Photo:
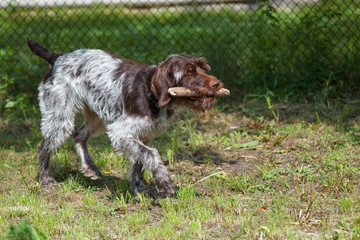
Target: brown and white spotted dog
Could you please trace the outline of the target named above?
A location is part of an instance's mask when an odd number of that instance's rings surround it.
[[[95,180],[103,178],[89,155],[86,144],[89,137],[106,133],[109,137],[114,150],[129,155],[131,165],[129,174],[131,185],[135,193],[144,190],[143,175],[145,166],[150,170],[159,190],[169,195],[174,193],[173,184],[157,150],[146,145],[149,141],[163,132],[169,124],[169,120],[175,111],[184,107],[202,111],[213,108],[216,102],[215,98],[211,96],[222,87],[223,83],[215,77],[208,74],[210,67],[204,58],[199,58],[185,54],[175,54],[170,56],[164,61],[155,65],[147,65],[128,60],[100,50],[82,49],[70,53],[58,54],[44,48],[34,41],[27,39],[27,43],[32,52],[44,59],[52,66],[51,70],[45,75],[39,87],[39,98],[41,114],[41,131],[44,137],[38,147],[39,159],[39,181],[44,185],[57,184],[55,180],[51,177],[49,164],[51,153],[60,146],[72,135],[75,142],[76,149],[81,159],[81,166],[85,176]],[[168,94],[169,87],[187,87],[199,93],[204,97],[174,98]],[[81,113],[84,119],[82,126],[73,133],[76,113]]]

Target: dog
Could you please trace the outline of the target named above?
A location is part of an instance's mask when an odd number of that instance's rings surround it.
[[[147,65],[116,56],[103,50],[83,49],[68,53],[55,53],[43,47],[35,41],[27,38],[27,45],[34,54],[44,59],[51,65],[51,69],[43,78],[38,88],[39,92],[38,96],[41,115],[41,130],[43,138],[38,147],[39,175],[39,182],[46,187],[57,184],[56,180],[51,176],[50,163],[50,154],[58,148],[72,135],[76,149],[81,161],[81,169],[85,176],[95,180],[101,180],[102,176],[90,156],[86,144],[87,140],[92,136],[107,134],[115,152],[124,153],[129,156],[130,164],[129,179],[131,187],[135,194],[144,190],[144,166],[151,171],[158,190],[168,195],[174,194],[174,188],[169,173],[163,163],[157,150],[146,145],[149,141],[160,134],[167,128],[174,113],[179,110],[188,108],[200,111],[212,109],[216,102],[213,94],[223,87],[223,83],[215,77],[209,74],[210,67],[205,58],[182,54],[171,55],[165,60],[155,65]],[[168,89],[172,87],[185,87],[198,93],[201,97],[173,97],[168,94]],[[82,114],[84,122],[78,130],[74,132],[74,121],[78,112]]]

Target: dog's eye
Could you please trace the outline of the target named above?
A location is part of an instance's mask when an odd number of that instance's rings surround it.
[[[194,69],[192,68],[188,68],[186,73],[189,74],[190,74],[194,73]]]

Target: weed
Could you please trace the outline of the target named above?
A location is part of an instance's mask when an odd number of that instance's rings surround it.
[[[353,199],[348,197],[343,197],[339,200],[338,204],[340,208],[344,211],[351,211],[353,207]]]
[[[43,240],[47,239],[46,235],[28,223],[28,221],[24,220],[15,226],[13,225],[10,226],[9,232],[7,236],[7,239],[12,240],[22,239],[33,240]]]
[[[271,100],[270,95],[274,95],[270,90],[269,93],[265,95],[266,103],[267,101],[268,108],[271,112],[274,118],[274,119],[276,122],[277,124],[279,121],[279,117],[275,112],[271,103]]]
[[[179,200],[182,201],[186,201],[193,198],[195,195],[195,190],[193,186],[192,185],[188,185],[184,187],[180,187],[176,192],[176,195]]]

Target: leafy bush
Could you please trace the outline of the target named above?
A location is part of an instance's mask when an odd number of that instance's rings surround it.
[[[317,96],[324,98],[341,96],[359,91],[360,81],[360,48],[358,38],[360,31],[360,24],[358,20],[360,14],[359,1],[349,1],[331,0],[319,1],[314,5],[288,10],[276,9],[267,3],[263,3],[255,10],[234,10],[227,8],[208,10],[200,10],[191,6],[174,12],[170,9],[158,11],[125,11],[121,5],[117,6],[96,5],[87,7],[74,6],[70,7],[35,8],[10,7],[0,11],[0,70],[0,95],[2,112],[29,105],[36,102],[37,86],[46,71],[46,63],[30,53],[25,43],[26,34],[37,40],[45,46],[57,52],[68,52],[80,48],[100,48],[127,58],[147,63],[156,63],[161,61],[168,55],[174,53],[188,53],[207,57],[212,69],[212,73],[224,81],[226,86],[232,90],[231,100],[236,102],[248,94],[263,94],[270,91],[281,97],[310,98]]]
[[[282,96],[310,97],[320,93],[325,93],[325,98],[339,96],[350,90],[358,92],[360,70],[359,59],[360,48],[354,41],[354,36],[360,32],[351,26],[360,25],[352,20],[354,16],[359,15],[358,6],[346,6],[355,8],[346,12],[346,18],[340,8],[346,3],[330,3],[326,1],[310,7],[305,7],[298,11],[291,13],[281,12],[266,4],[254,14],[252,23],[248,30],[248,38],[246,51],[242,55],[246,68],[243,73],[246,80],[242,83],[252,91],[263,91],[268,89]]]
[[[46,235],[35,228],[31,225],[29,224],[27,220],[25,220],[16,225],[17,226],[12,225],[10,226],[8,236],[7,234],[7,239],[10,240],[45,240],[47,239]]]

